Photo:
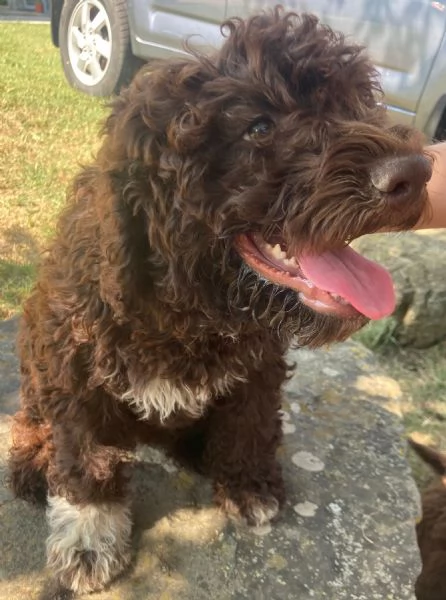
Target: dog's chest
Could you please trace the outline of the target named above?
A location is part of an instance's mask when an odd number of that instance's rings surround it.
[[[185,382],[174,381],[166,378],[156,378],[149,380],[133,381],[128,391],[124,394],[123,399],[127,401],[135,414],[142,420],[147,420],[156,414],[161,421],[165,421],[174,414],[180,412],[196,418],[200,417],[208,404],[215,397],[229,394],[236,382],[244,379],[240,375],[227,373],[223,376],[199,384],[192,385]]]
[[[174,353],[170,347],[169,369],[166,368],[166,353],[162,354],[164,363],[161,363],[165,376],[147,377],[147,371],[140,368],[130,368],[127,372],[129,385],[127,391],[120,397],[126,401],[139,419],[146,420],[158,418],[162,423],[179,412],[193,418],[199,418],[215,398],[230,395],[236,386],[248,381],[251,370],[260,368],[264,354],[264,340],[250,337],[245,339],[221,338],[211,345],[210,343],[193,348],[191,355],[181,352]]]
[[[240,347],[234,347],[232,352],[227,352],[222,355],[213,355],[212,360],[208,357],[196,358],[189,369],[183,367],[181,378],[176,368],[172,369],[172,376],[156,377],[148,378],[145,374],[129,369],[128,374],[129,386],[127,391],[122,395],[122,400],[127,402],[139,419],[146,420],[156,416],[163,422],[176,413],[184,413],[191,417],[198,418],[203,414],[208,404],[215,398],[229,395],[236,385],[248,381],[248,374],[251,368],[258,365],[262,358],[263,352],[262,346],[245,350],[240,352]]]

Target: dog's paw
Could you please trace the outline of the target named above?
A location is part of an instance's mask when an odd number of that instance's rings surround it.
[[[246,503],[242,510],[240,510],[241,514],[246,518],[248,524],[254,526],[261,526],[275,520],[279,514],[280,510],[280,505],[278,500],[274,496],[270,495],[263,497],[257,497],[253,495]]]
[[[62,587],[80,594],[101,590],[121,573],[130,564],[130,552],[126,551],[123,555],[118,555],[116,551],[105,550],[105,551],[80,550],[80,551],[71,552],[68,565],[64,563],[64,557],[57,553],[57,551],[50,551],[48,555],[48,567],[52,571],[58,582]]]
[[[235,515],[241,517],[246,520],[247,524],[255,527],[264,525],[277,519],[279,515],[283,498],[279,499],[274,495],[270,493],[266,493],[260,494],[246,490],[238,493],[231,492],[229,495],[223,487],[217,487],[215,497],[216,503],[222,507],[230,515]]]
[[[248,472],[240,472],[231,477],[214,480],[214,501],[229,514],[235,514],[241,516],[250,526],[261,526],[277,520],[281,509],[285,501],[285,487],[279,463],[273,463],[269,469],[264,468],[260,473],[253,469]]]
[[[130,542],[131,524],[128,507],[119,504],[111,505],[104,504],[80,506],[70,504],[66,499],[59,497],[49,497],[48,517],[51,533],[47,541],[47,564],[52,575],[62,587],[78,593],[87,593],[103,589],[106,585],[120,574],[130,564]]]

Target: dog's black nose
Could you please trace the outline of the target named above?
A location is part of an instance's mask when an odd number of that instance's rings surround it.
[[[393,204],[403,205],[418,200],[424,186],[429,180],[432,174],[432,169],[430,161],[421,154],[407,156],[390,158],[380,161],[372,167],[370,175],[373,186],[380,192]]]

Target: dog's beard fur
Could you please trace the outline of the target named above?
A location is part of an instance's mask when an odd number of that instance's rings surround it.
[[[239,320],[246,319],[252,320],[260,327],[267,328],[276,333],[280,338],[289,343],[293,341],[298,346],[316,347],[334,340],[339,341],[345,339],[369,321],[359,313],[357,318],[349,319],[343,319],[321,314],[316,314],[302,303],[297,292],[272,283],[260,275],[247,265],[243,264],[239,267],[238,276],[228,288],[228,304],[233,315]]]

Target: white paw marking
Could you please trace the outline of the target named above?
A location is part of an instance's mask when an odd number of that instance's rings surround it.
[[[131,531],[130,509],[127,505],[102,503],[82,506],[71,504],[62,496],[48,496],[47,515],[50,531],[47,543],[48,568],[69,589],[83,593],[100,589],[126,567],[130,560],[129,546]],[[86,555],[90,555],[90,559],[86,560]]]

